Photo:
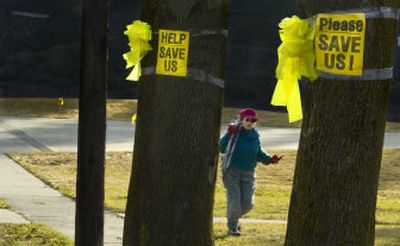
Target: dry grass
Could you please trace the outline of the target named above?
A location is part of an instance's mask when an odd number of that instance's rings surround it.
[[[286,224],[246,224],[242,226],[242,237],[235,237],[227,236],[226,226],[225,223],[214,223],[214,237],[216,246],[240,246],[244,245],[259,246],[274,246],[283,245],[285,237],[286,229]]]
[[[280,153],[286,156],[279,165],[273,166],[265,166],[259,165],[257,173],[256,206],[246,217],[264,219],[286,219],[288,207],[296,157],[296,151],[275,150],[271,150],[270,153]],[[63,193],[71,197],[75,197],[76,154],[70,153],[11,153],[10,156],[28,170],[49,184]],[[400,181],[400,149],[393,150],[384,150],[378,195],[378,202],[376,215],[378,221],[387,222],[400,222]],[[112,152],[106,154],[106,177],[105,181],[106,191],[106,206],[115,211],[123,211],[126,203],[126,197],[131,168],[132,153],[127,152]],[[214,215],[218,217],[225,217],[226,208],[225,191],[223,187],[220,172],[219,173],[216,188]]]
[[[5,116],[32,117],[55,118],[67,118],[74,119],[79,117],[79,103],[78,99],[74,99],[64,98],[64,106],[60,106],[57,98],[50,99],[48,98],[18,99],[0,99],[0,115]],[[136,113],[136,100],[107,100],[107,116],[109,119],[126,120],[130,120],[133,113]]]
[[[0,224],[0,246],[28,246],[32,245],[34,246],[38,245],[49,246],[72,246],[73,244],[72,240],[64,236],[60,233],[48,227],[43,225],[31,224]]]

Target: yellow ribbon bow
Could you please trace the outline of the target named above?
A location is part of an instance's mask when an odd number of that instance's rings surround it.
[[[294,122],[302,119],[302,110],[299,86],[298,81],[303,76],[309,78],[312,82],[318,77],[315,66],[315,56],[313,44],[315,33],[315,28],[307,20],[303,20],[296,16],[284,19],[279,23],[280,31],[280,38],[282,43],[278,49],[278,57],[279,61],[276,70],[276,77],[278,80],[271,102],[272,105],[279,106],[287,106],[289,117],[289,122]]]
[[[123,33],[128,36],[129,40],[130,51],[122,55],[125,60],[127,64],[125,68],[135,67],[126,79],[133,81],[138,81],[141,75],[141,68],[140,61],[148,52],[152,50],[152,48],[149,43],[152,37],[151,28],[147,23],[137,20],[136,20],[131,24],[127,26],[127,30]]]

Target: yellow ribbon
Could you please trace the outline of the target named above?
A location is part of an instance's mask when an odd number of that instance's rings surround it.
[[[127,25],[127,30],[123,33],[128,36],[129,40],[130,51],[122,55],[125,60],[127,64],[126,67],[127,68],[135,67],[126,79],[133,81],[138,81],[141,75],[141,68],[140,61],[148,52],[152,50],[152,48],[149,43],[152,37],[151,28],[147,23],[138,20],[134,20],[132,24]]]
[[[287,106],[289,117],[289,122],[294,122],[302,119],[302,110],[300,93],[298,81],[303,76],[309,78],[312,82],[318,77],[315,66],[315,55],[313,46],[313,42],[315,34],[315,27],[310,24],[308,20],[303,20],[296,16],[292,16],[291,18],[285,18],[279,23],[280,31],[280,38],[282,43],[278,49],[278,57],[279,61],[276,70],[276,77],[278,80],[271,102],[272,105],[279,106]]]
[[[131,125],[132,125],[136,122],[137,116],[137,114],[133,114],[131,120]]]

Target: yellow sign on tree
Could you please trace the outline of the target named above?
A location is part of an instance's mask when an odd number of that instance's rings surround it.
[[[325,72],[340,75],[348,75],[357,76],[362,75],[363,70],[364,42],[366,25],[365,14],[361,13],[350,13],[348,14],[318,14],[317,19],[317,26],[315,40],[316,58],[317,70]]]
[[[187,74],[187,64],[189,52],[189,32],[181,31],[170,30],[160,29],[159,32],[158,50],[157,57],[156,74],[163,75],[177,76],[181,76],[185,77]]]

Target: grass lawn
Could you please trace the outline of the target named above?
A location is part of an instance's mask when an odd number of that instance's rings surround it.
[[[216,246],[239,246],[243,245],[262,246],[268,245],[273,246],[283,245],[285,236],[286,226],[285,224],[243,224],[242,237],[229,237],[226,233],[226,228],[224,223],[214,223],[214,237]],[[31,224],[0,224],[0,246],[32,245],[55,246],[72,246],[73,244],[72,240],[49,228],[43,225]],[[388,226],[378,225],[376,228],[376,246],[392,246],[397,245],[400,240],[400,226]]]
[[[33,224],[0,224],[0,246],[26,246],[30,245],[37,246],[35,245],[50,246],[73,246],[73,241],[54,230],[43,225]]]
[[[284,154],[285,157],[278,166],[267,166],[259,165],[257,169],[257,178],[256,203],[255,208],[245,216],[249,218],[266,219],[286,219],[288,208],[296,155],[296,151],[270,150],[271,153],[277,153]],[[76,159],[76,154],[72,153],[9,153],[8,155],[25,168],[50,185],[64,194],[71,197],[75,197]],[[400,224],[400,149],[384,151],[379,184],[377,212],[376,210],[377,221],[384,223],[396,222]],[[126,202],[126,197],[131,167],[132,154],[128,152],[109,152],[106,156],[106,172],[105,185],[106,199],[105,201],[106,207],[114,211],[123,212]],[[219,217],[224,217],[226,212],[225,190],[223,188],[220,171],[217,179],[214,212],[214,216]]]
[[[286,219],[292,180],[296,155],[296,151],[270,150],[271,153],[279,152],[286,156],[278,166],[258,166],[257,173],[256,207],[245,217],[263,219]],[[75,198],[76,153],[9,153],[7,154],[25,168],[64,194]],[[388,223],[393,222],[400,223],[400,149],[384,151],[380,178],[377,214],[377,221]],[[243,224],[242,236],[238,238],[234,237],[227,237],[225,223],[214,223],[214,236],[217,246],[252,245],[283,245],[286,228],[286,224]],[[111,210],[122,212],[125,206],[132,155],[128,152],[108,152],[106,158],[106,206]],[[399,245],[400,239],[400,225],[383,225],[379,224],[376,228],[376,245],[381,246],[386,245],[390,246]],[[222,183],[220,173],[217,180],[214,216],[219,217],[224,217],[226,209],[225,202],[225,193]]]
[[[37,117],[52,118],[78,118],[78,99],[66,99],[63,107],[58,106],[58,99],[40,98],[32,99],[24,98],[20,99],[4,98],[0,100],[0,115],[5,116]],[[136,113],[137,100],[107,100],[107,119],[124,120],[131,120],[132,114]],[[259,119],[258,126],[281,127],[301,127],[301,122],[289,124],[288,121],[288,117],[286,113],[275,112],[259,110]],[[222,115],[221,124],[225,125],[229,123],[233,120],[234,116],[238,114],[239,110],[240,109],[224,107]],[[400,123],[387,122],[386,130],[393,131],[400,131]]]
[[[214,232],[215,244],[218,246],[240,246],[244,245],[259,246],[281,246],[284,242],[286,230],[286,224],[243,224],[242,236],[238,238],[232,237],[228,237],[226,234],[225,224],[221,223],[216,223],[214,226]],[[375,246],[394,246],[399,245],[400,239],[400,226],[377,225],[375,233]]]

